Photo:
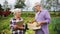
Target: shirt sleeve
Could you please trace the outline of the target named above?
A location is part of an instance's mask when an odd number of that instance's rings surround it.
[[[13,25],[14,27],[14,23],[12,22],[12,18],[10,21],[10,29],[13,30],[14,29]]]
[[[46,11],[45,16],[45,22],[49,24],[51,19],[50,15],[48,11]]]

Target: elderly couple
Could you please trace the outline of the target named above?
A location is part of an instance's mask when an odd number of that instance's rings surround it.
[[[34,7],[36,11],[35,18],[34,20],[38,22],[38,26],[41,26],[41,29],[39,29],[35,30],[35,34],[49,34],[48,25],[50,22],[50,15],[48,11],[46,10],[44,10],[42,9],[40,4],[39,3],[35,3],[35,6]],[[10,20],[10,27],[12,31],[12,34],[25,34],[23,29],[22,31],[21,29],[25,28],[25,25],[23,23],[23,27],[19,27],[16,25],[14,24],[18,21],[23,21],[23,19],[21,17],[21,10],[19,9],[15,9],[14,13],[14,17]],[[14,30],[15,28],[21,28],[16,30],[17,31]]]

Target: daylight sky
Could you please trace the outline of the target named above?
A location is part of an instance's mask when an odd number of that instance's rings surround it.
[[[28,1],[30,5],[34,5],[34,3],[42,1],[40,0],[26,0],[25,2],[27,5]],[[9,4],[15,5],[14,4],[16,0],[7,0]],[[1,4],[3,5],[3,2],[6,0],[1,0],[0,3]]]
[[[14,6],[15,0],[7,0],[9,4],[13,4]],[[3,4],[3,2],[6,0],[0,0],[0,4],[4,5]]]
[[[30,7],[29,11],[34,5],[34,3],[39,2],[41,2],[41,0],[25,0],[25,4],[28,6],[30,6]],[[7,0],[9,4],[10,5],[14,5],[16,1],[17,0]],[[5,0],[0,0],[0,4],[2,4],[2,6]]]

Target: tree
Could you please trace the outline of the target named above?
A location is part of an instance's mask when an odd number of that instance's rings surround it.
[[[53,10],[55,15],[57,13],[55,12],[57,8],[56,9],[57,5],[57,0],[47,0],[46,1],[42,0],[42,2],[41,0],[43,8],[48,9],[50,12],[52,8],[53,8],[52,12]],[[45,3],[47,4],[44,4]]]
[[[42,0],[41,3],[43,7],[49,10],[52,8],[50,7],[56,8],[57,6],[57,0],[45,0],[47,1]]]
[[[0,3],[0,10],[2,10],[2,7]]]
[[[51,10],[51,6],[54,10],[53,9],[54,13],[55,14],[56,14],[56,10],[57,4],[57,0],[47,0],[47,3],[49,3],[50,7]]]
[[[3,8],[6,12],[7,9],[11,9],[10,8],[9,6],[10,6],[7,1],[8,0],[5,0],[3,4]]]
[[[16,8],[24,8],[25,4],[25,2],[24,4],[25,0],[17,0],[15,7]]]

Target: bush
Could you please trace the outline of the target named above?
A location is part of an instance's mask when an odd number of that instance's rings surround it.
[[[54,31],[57,31],[59,34],[60,30],[60,18],[55,18],[54,22],[55,20],[54,27]]]
[[[34,17],[35,16],[34,12],[22,12],[22,15],[20,16],[25,17]]]

